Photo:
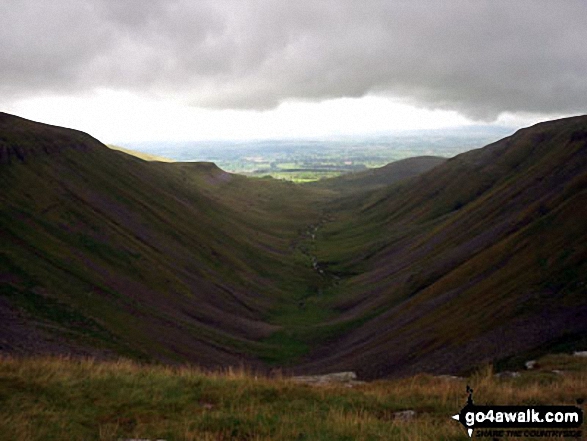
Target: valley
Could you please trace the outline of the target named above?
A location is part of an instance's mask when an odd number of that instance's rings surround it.
[[[85,133],[28,121],[8,114],[0,114],[1,255],[0,350],[14,356],[51,355],[91,356],[107,360],[122,356],[147,363],[192,364],[211,369],[243,365],[260,372],[319,373],[350,370],[367,380],[419,374],[466,374],[487,363],[515,367],[528,358],[554,351],[582,350],[587,343],[586,248],[587,118],[577,117],[539,124],[489,145],[448,159],[426,156],[394,162],[384,167],[302,185],[270,178],[253,178],[229,173],[211,163],[146,161],[108,148]]]
[[[587,383],[587,1],[292,1],[226,0],[220,1],[0,0],[0,441],[465,441],[586,440]]]

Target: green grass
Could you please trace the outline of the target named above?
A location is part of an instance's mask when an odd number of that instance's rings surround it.
[[[305,183],[318,181],[324,179],[332,178],[343,175],[346,172],[338,171],[322,171],[318,170],[308,171],[290,171],[285,170],[281,171],[273,171],[266,173],[264,173],[276,179],[281,179],[298,183]]]
[[[469,440],[462,426],[450,418],[466,403],[465,384],[474,387],[476,402],[500,404],[574,404],[576,399],[587,395],[587,360],[574,361],[574,368],[563,375],[550,374],[546,371],[525,373],[519,378],[504,380],[495,378],[490,368],[479,371],[466,380],[451,380],[423,375],[398,380],[372,382],[350,388],[335,384],[319,387],[297,384],[285,377],[270,378],[241,370],[210,373],[188,367],[146,366],[123,360],[107,362],[53,358],[20,359],[2,358],[0,362],[0,431],[2,438],[16,441],[55,440],[116,440],[120,439],[211,440]],[[549,369],[569,365],[568,355],[553,355],[539,361]],[[408,422],[394,419],[394,411],[414,410],[417,416]]]

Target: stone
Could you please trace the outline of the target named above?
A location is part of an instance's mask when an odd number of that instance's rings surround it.
[[[349,372],[342,372],[319,375],[301,376],[296,376],[291,378],[292,381],[299,383],[314,385],[343,384],[352,386],[365,383],[357,380],[357,376],[355,372],[347,371]]]
[[[456,381],[464,380],[464,378],[462,377],[451,375],[439,375],[435,377],[443,380]]]
[[[517,378],[521,376],[522,375],[518,372],[508,371],[504,371],[496,374],[494,375],[498,378]]]
[[[404,421],[408,421],[414,419],[417,413],[413,410],[403,410],[405,411],[401,411],[393,413],[393,418],[396,420]]]
[[[531,370],[536,368],[537,367],[537,363],[536,360],[530,360],[525,363],[525,367],[527,370]]]

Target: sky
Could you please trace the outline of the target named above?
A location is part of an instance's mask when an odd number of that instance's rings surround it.
[[[519,127],[549,119],[587,113],[587,0],[295,0],[48,0],[1,0],[0,5],[0,110],[35,120],[84,130],[106,142],[325,137],[480,124],[495,124]]]

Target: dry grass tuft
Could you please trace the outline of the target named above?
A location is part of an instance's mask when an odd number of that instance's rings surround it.
[[[0,431],[3,439],[26,441],[56,439],[81,440],[155,439],[176,440],[315,440],[363,440],[386,439],[411,440],[468,440],[462,427],[450,418],[466,401],[465,385],[469,384],[474,390],[475,403],[481,404],[574,404],[576,399],[587,397],[587,361],[550,356],[539,362],[545,369],[525,372],[518,378],[502,379],[495,376],[491,366],[484,367],[466,379],[458,379],[419,375],[405,379],[370,382],[350,388],[339,385],[316,387],[298,384],[285,378],[269,378],[251,374],[244,369],[228,369],[223,372],[206,372],[193,367],[144,366],[128,360],[101,362],[91,359],[51,358],[17,359],[4,357],[0,359]],[[551,372],[559,359],[559,364],[574,367],[562,375]],[[399,419],[395,412],[415,410],[414,418]]]

